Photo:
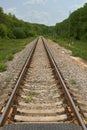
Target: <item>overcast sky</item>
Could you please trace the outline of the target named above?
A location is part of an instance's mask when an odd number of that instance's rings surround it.
[[[12,12],[10,13],[17,15],[15,16],[26,21],[32,22],[35,23],[39,23],[49,25],[54,25],[58,22],[60,22],[69,16],[69,12],[72,12],[78,8],[83,6],[85,2],[86,4],[87,2],[87,0],[0,0],[0,6],[3,7],[5,13],[7,13]]]

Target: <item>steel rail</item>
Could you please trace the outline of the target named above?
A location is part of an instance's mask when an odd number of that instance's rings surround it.
[[[19,75],[16,83],[12,92],[11,96],[10,96],[8,101],[5,107],[4,111],[1,116],[0,119],[0,126],[3,126],[7,118],[7,116],[11,107],[16,94],[21,81],[27,69],[27,67],[29,64],[32,57],[38,41],[38,39],[36,39],[34,44],[30,52],[29,53],[29,54],[26,60],[24,65],[23,66],[21,71]]]
[[[47,53],[51,63],[54,68],[54,70],[58,79],[60,79],[60,82],[62,86],[62,88],[66,95],[71,107],[73,112],[74,112],[75,115],[77,120],[78,120],[79,125],[81,126],[83,130],[87,130],[87,129],[78,111],[76,108],[75,104],[69,92],[65,83],[63,79],[63,77],[60,72],[58,67],[52,55],[50,50],[46,44],[46,42],[44,38],[42,36],[42,40]]]

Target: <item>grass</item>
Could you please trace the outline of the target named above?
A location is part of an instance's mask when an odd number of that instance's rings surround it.
[[[39,95],[38,94],[38,93],[34,91],[29,91],[28,95],[33,96]]]
[[[6,67],[7,67],[4,63],[0,63],[0,72],[6,71]]]
[[[86,60],[87,60],[87,43],[82,41],[73,41],[73,44],[69,44],[68,41],[69,40],[63,39],[54,39],[54,41],[58,43],[60,45],[66,48],[67,49],[71,50],[72,51],[72,55],[78,57],[80,57]]]
[[[32,96],[26,96],[25,101],[27,103],[32,101],[33,100]]]
[[[7,60],[10,61],[12,60],[14,56],[12,55],[14,54],[8,54],[6,57]]]
[[[9,83],[10,82],[10,78],[8,76],[5,80],[6,83]]]
[[[26,39],[0,39],[0,72],[2,72],[6,70],[6,64],[5,66],[6,61],[9,61],[13,59],[15,53],[19,52],[20,51],[24,48],[26,44],[33,40],[35,38],[28,38]]]
[[[72,85],[76,85],[77,84],[75,80],[71,79],[73,80],[70,80],[70,82]]]

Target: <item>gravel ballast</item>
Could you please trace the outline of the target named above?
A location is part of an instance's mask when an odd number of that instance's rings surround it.
[[[14,59],[12,61],[8,61],[6,64],[7,66],[7,71],[0,73],[0,96],[5,92],[5,88],[6,89],[13,86],[15,82],[15,81],[17,78],[23,66],[23,64],[24,64],[31,49],[33,45],[36,40],[35,38],[35,40],[28,44],[26,46],[23,50],[19,52],[14,55]]]
[[[47,43],[49,47],[52,52],[53,57],[54,57],[57,64],[59,68],[60,68],[63,75],[63,76],[67,82],[68,82],[74,87],[78,88],[78,93],[85,99],[83,100],[87,100],[87,68],[85,63],[85,65],[81,64],[74,59],[73,60],[71,51],[67,50],[55,43],[50,40],[47,40]],[[8,88],[14,84],[16,79],[17,79],[19,73],[22,68],[23,65],[28,55],[30,50],[33,45],[33,43],[36,41],[32,41],[34,42],[29,43],[21,52],[17,53],[14,55],[14,59],[11,61],[6,63],[7,65],[7,71],[6,71],[2,73],[0,73],[0,98],[3,93],[4,93],[6,88]]]
[[[64,49],[64,48],[59,46],[58,44],[53,42],[54,41],[48,40],[47,39],[47,43],[49,47],[52,52],[52,54],[55,60],[63,75],[63,76],[67,82],[78,89],[78,93],[81,95],[84,100],[87,100],[87,63],[82,60],[79,58],[75,58],[72,56],[72,52],[69,50]]]

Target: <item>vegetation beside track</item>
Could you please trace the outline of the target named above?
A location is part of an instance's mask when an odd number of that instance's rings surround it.
[[[87,60],[87,43],[82,41],[78,41],[76,40],[71,44],[69,44],[67,40],[63,40],[59,39],[57,41],[58,44],[66,48],[67,49],[71,50],[73,55],[73,56],[80,57],[86,60]]]
[[[7,70],[6,69],[6,63],[5,65],[6,61],[9,61],[13,59],[15,53],[16,53],[22,50],[25,46],[25,45],[34,39],[36,38],[34,37],[30,37],[32,38],[22,39],[0,39],[0,72]]]
[[[68,41],[68,39],[58,38],[54,38],[50,37],[50,39],[51,39],[55,42],[59,44],[61,46],[67,49],[72,51],[72,55],[74,56],[84,58],[82,59],[87,60],[87,43],[84,41],[74,40],[73,43],[69,44]]]

